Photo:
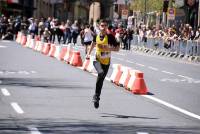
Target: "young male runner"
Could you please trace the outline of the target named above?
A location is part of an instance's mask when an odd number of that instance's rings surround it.
[[[115,37],[111,34],[107,34],[107,22],[101,19],[99,27],[100,31],[100,32],[96,37],[93,42],[91,47],[90,48],[86,57],[86,58],[90,58],[89,57],[94,47],[96,46],[96,60],[101,63],[100,64],[103,71],[103,73],[98,74],[97,78],[96,85],[95,93],[93,97],[94,107],[97,108],[99,107],[99,102],[102,88],[104,80],[106,76],[110,65],[111,55],[111,51],[119,51],[120,45],[119,47],[119,43],[116,42]]]

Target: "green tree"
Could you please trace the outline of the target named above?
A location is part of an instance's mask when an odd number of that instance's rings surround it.
[[[148,12],[157,11],[161,11],[162,9],[163,4],[163,0],[136,0],[132,0],[132,2],[130,8],[131,9],[134,11],[141,11],[143,14],[145,11],[145,1],[146,1],[146,11]]]

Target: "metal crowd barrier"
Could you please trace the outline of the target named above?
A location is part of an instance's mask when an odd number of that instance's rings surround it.
[[[169,41],[169,46],[167,47],[165,46],[165,42],[163,38],[147,38],[145,43],[141,36],[137,35],[133,35],[132,45],[136,46],[137,47],[143,47],[151,49],[158,50],[166,52],[170,52],[175,53],[180,55],[189,56],[200,56],[200,41],[194,40],[173,40]]]

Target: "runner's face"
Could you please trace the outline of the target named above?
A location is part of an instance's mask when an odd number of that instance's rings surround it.
[[[100,26],[100,30],[103,32],[105,32],[107,27],[107,24],[105,23],[101,23]]]

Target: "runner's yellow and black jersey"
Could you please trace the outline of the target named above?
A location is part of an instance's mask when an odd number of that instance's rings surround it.
[[[101,64],[108,65],[110,64],[111,53],[110,51],[106,51],[102,50],[99,46],[104,46],[109,45],[116,46],[119,44],[116,41],[114,36],[110,34],[108,34],[103,36],[97,35],[95,40],[93,41],[96,42],[96,57],[97,59]]]

